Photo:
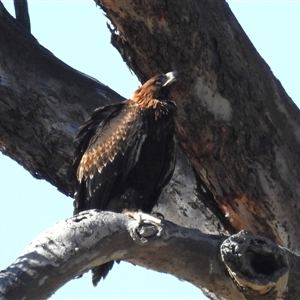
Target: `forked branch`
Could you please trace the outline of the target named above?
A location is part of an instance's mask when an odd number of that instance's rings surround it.
[[[29,15],[28,6],[27,0],[14,0],[14,4],[15,10],[16,19],[25,26],[26,30],[27,28],[30,33],[31,30],[30,19]]]

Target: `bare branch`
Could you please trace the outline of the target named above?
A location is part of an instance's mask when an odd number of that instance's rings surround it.
[[[21,298],[26,295],[27,299],[44,299],[48,297],[69,280],[99,264],[112,260],[122,259],[152,269],[169,273],[188,281],[197,286],[205,286],[212,291],[216,286],[216,282],[224,276],[223,284],[229,285],[231,280],[226,274],[226,270],[219,258],[219,248],[225,237],[206,235],[197,230],[187,229],[176,225],[170,222],[164,221],[161,227],[153,224],[144,224],[120,214],[90,210],[58,223],[35,239],[13,264],[1,273],[0,281],[1,295],[8,299]],[[233,295],[239,295],[238,289],[234,287],[230,292]]]
[[[299,268],[300,262],[298,257],[287,250],[278,246],[266,238],[256,237],[244,232],[231,237],[204,234],[198,230],[185,228],[163,220],[161,225],[139,221],[120,214],[90,210],[58,223],[35,239],[13,264],[0,273],[0,297],[11,299],[21,298],[26,295],[27,299],[45,299],[71,279],[87,271],[93,267],[111,260],[125,260],[158,271],[166,272],[226,299],[276,299],[287,293],[293,294],[298,293],[297,287],[289,288],[289,275]],[[227,269],[234,279],[229,277]]]
[[[70,162],[73,149],[73,138],[80,125],[94,109],[109,102],[114,103],[124,100],[121,96],[100,82],[70,67],[58,59],[49,51],[40,45],[32,35],[25,31],[5,9],[0,1],[0,73],[1,77],[0,92],[0,150],[22,165],[36,178],[42,178],[54,185],[65,194],[71,193],[71,188],[65,179],[66,170]]]
[[[289,262],[288,257],[291,253],[266,238],[258,236],[254,236],[248,232],[242,231],[241,232],[225,240],[221,247],[221,252],[222,258],[230,274],[235,281],[241,288],[246,289],[245,295],[246,294],[252,298],[258,299],[258,294],[264,295],[272,290],[272,294],[276,295],[276,299],[281,299],[283,295],[287,290],[287,286],[289,277]]]
[[[14,4],[15,10],[16,19],[26,27],[24,28],[27,28],[29,32],[31,31],[30,20],[27,0],[14,0]]]

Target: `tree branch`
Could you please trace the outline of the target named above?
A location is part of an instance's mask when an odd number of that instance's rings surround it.
[[[242,288],[249,299],[260,299],[260,295],[265,295],[268,293],[267,299],[273,299],[272,296],[276,299],[281,299],[285,293],[285,299],[293,299],[291,294],[287,297],[289,275],[290,269],[290,259],[292,257],[300,262],[298,257],[287,250],[275,244],[270,240],[266,238],[258,236],[254,236],[248,232],[242,231],[238,234],[234,235],[223,242],[221,249],[222,258],[231,276],[238,285]],[[266,299],[266,296],[261,296],[261,299]]]
[[[165,220],[159,225],[145,221],[141,222],[120,214],[90,210],[58,223],[35,239],[13,264],[0,273],[0,293],[1,299],[13,299],[27,297],[26,299],[45,299],[71,279],[87,271],[93,267],[111,260],[125,260],[154,270],[166,272],[226,299],[251,299],[250,295],[256,299],[276,299],[284,294],[295,295],[300,292],[298,285],[289,290],[290,279],[289,275],[299,269],[300,262],[299,257],[285,249],[278,246],[266,238],[252,236],[248,233],[242,232],[229,238],[222,236],[204,234],[198,230],[185,228]],[[232,280],[226,271],[226,267],[237,284],[233,284]]]
[[[0,150],[22,165],[36,178],[43,178],[55,186],[63,193],[68,194],[72,192],[72,187],[65,181],[66,171],[70,163],[73,150],[73,139],[79,127],[92,111],[96,108],[107,103],[116,103],[125,99],[100,82],[77,71],[56,58],[53,54],[39,44],[34,37],[21,26],[5,9],[0,1],[0,72],[1,76],[0,85]]]
[[[30,20],[28,9],[28,5],[27,0],[14,0],[14,4],[15,10],[16,20],[23,24],[28,30],[29,32],[31,31]]]
[[[43,299],[48,297],[69,280],[85,272],[93,267],[111,260],[124,260],[159,271],[167,272],[198,286],[203,285],[213,287],[212,281],[225,274],[225,269],[217,258],[220,244],[225,237],[204,235],[200,231],[183,228],[170,222],[164,221],[161,227],[153,224],[140,224],[136,220],[120,214],[90,210],[58,223],[35,239],[13,264],[1,273],[1,280],[0,285],[2,294],[9,299],[25,295],[30,299]],[[210,279],[205,275],[210,272]]]

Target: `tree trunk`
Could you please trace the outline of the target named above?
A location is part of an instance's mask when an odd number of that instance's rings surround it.
[[[182,72],[182,78],[172,96],[179,108],[179,116],[177,124],[179,144],[181,149],[175,174],[159,201],[159,211],[163,213],[166,219],[188,228],[196,228],[206,233],[237,232],[244,229],[269,238],[274,242],[295,252],[299,252],[299,239],[297,235],[300,186],[300,167],[298,162],[300,158],[298,129],[300,120],[298,110],[253,46],[234,17],[225,1],[207,1],[187,0],[183,1],[137,0],[103,0],[97,2],[106,13],[115,28],[112,32],[112,42],[142,82],[155,74],[176,70]],[[28,30],[11,17],[0,3],[0,149],[22,165],[35,177],[45,179],[69,196],[73,189],[65,180],[66,169],[70,161],[73,148],[72,140],[79,126],[91,111],[98,106],[123,100],[121,96],[99,82],[67,66],[38,44]],[[237,291],[249,300],[259,293],[253,283],[243,285],[248,279],[232,264],[226,247],[221,249],[224,265],[235,278],[226,285],[223,294],[212,286],[202,282],[201,286],[222,296],[227,295],[238,286],[246,287],[251,290]],[[297,273],[290,272],[289,284],[280,282],[284,288],[274,288],[261,299],[277,299],[295,280]],[[264,262],[275,261],[280,270],[298,265],[297,258],[285,261],[280,254],[273,260],[264,259],[266,255],[261,255]],[[262,275],[269,275],[277,272],[277,268],[262,271],[253,268]],[[286,272],[280,272],[272,279],[286,281]],[[221,277],[225,282],[230,277],[224,272]],[[211,252],[211,259],[216,260],[217,252]],[[290,294],[284,294],[285,299],[293,299]]]
[[[279,81],[275,78],[270,69],[257,52],[231,12],[227,3],[223,0],[213,1],[142,1],[102,0],[97,2],[105,12],[115,28],[112,32],[112,41],[130,68],[143,80],[154,74],[175,69],[183,73],[181,84],[172,95],[179,108],[178,131],[180,145],[195,171],[199,193],[201,186],[205,189],[204,201],[232,233],[244,229],[266,236],[293,251],[300,251],[298,232],[299,222],[300,170],[298,162],[300,158],[300,137],[299,133],[300,117],[298,109],[285,92]]]

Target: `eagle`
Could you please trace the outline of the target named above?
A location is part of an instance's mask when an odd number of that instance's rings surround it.
[[[178,78],[180,74],[176,71],[154,76],[135,91],[130,99],[117,104],[107,105],[96,109],[81,127],[75,139],[76,146],[73,161],[68,171],[68,180],[75,183],[74,204],[74,214],[90,209],[97,209],[121,213],[125,211],[151,213],[158,200],[162,190],[170,180],[173,174],[176,158],[175,119],[177,112],[177,106],[170,98],[170,87]],[[92,269],[93,275],[92,281],[95,287],[100,280],[105,278],[115,262],[111,261]]]

